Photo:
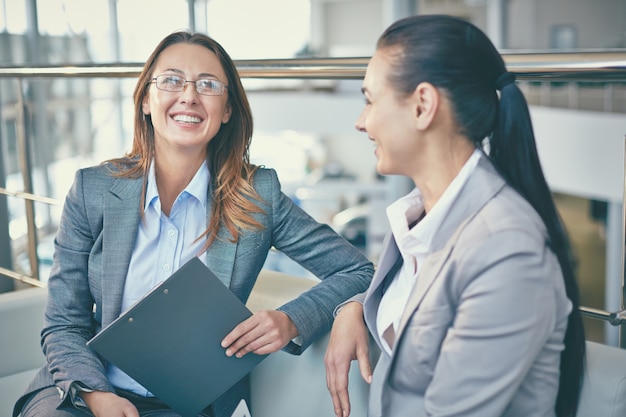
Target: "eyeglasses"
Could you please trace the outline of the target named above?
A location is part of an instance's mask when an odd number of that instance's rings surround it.
[[[228,86],[218,80],[206,78],[199,79],[195,81],[189,81],[180,76],[168,74],[159,75],[152,79],[149,83],[155,83],[156,87],[161,90],[171,92],[179,92],[183,91],[188,83],[194,83],[197,93],[202,95],[213,96],[222,95]]]

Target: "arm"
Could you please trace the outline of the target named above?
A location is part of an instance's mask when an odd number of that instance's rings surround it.
[[[321,280],[321,282],[294,300],[278,308],[288,315],[294,323],[302,340],[302,346],[291,344],[286,347],[290,353],[299,354],[315,340],[330,331],[334,319],[333,312],[337,306],[355,295],[366,291],[373,275],[373,265],[361,252],[325,224],[320,224],[305,212],[280,191],[280,185],[275,175],[272,178],[275,183],[272,188],[273,226],[273,246],[297,262]]]
[[[48,299],[42,336],[42,344],[54,382],[67,394],[70,390],[70,386],[75,380],[92,389],[107,391],[113,390],[104,374],[104,367],[100,360],[85,344],[93,335],[95,331],[93,307],[94,303],[88,277],[88,263],[97,237],[92,232],[88,218],[87,199],[94,200],[98,198],[97,191],[89,196],[85,196],[85,190],[90,188],[83,183],[83,171],[78,171],[75,177],[74,183],[66,198],[59,228],[55,240],[55,249],[54,262],[48,282]]]
[[[548,339],[554,334],[559,316],[568,306],[559,294],[562,279],[559,266],[554,256],[542,241],[518,231],[494,234],[481,243],[475,242],[455,267],[460,277],[452,281],[451,292],[458,295],[458,303],[452,326],[445,334],[430,382],[427,386],[424,398],[426,415],[449,416],[476,416],[501,415],[511,403],[542,349],[546,348]],[[428,346],[428,341],[419,342],[418,323],[409,322],[404,339]],[[549,381],[551,373],[558,372],[558,362],[555,369],[546,369],[543,377]],[[412,360],[403,355],[411,355],[407,345],[399,347],[404,359]],[[559,342],[553,342],[554,355],[560,355]],[[549,368],[550,364],[543,360],[539,366]],[[515,251],[511,250],[511,242],[515,242]],[[541,382],[549,389],[550,383]]]
[[[267,228],[271,235],[271,244],[323,280],[313,288],[275,311],[257,313],[239,325],[223,340],[222,347],[229,347],[227,354],[241,356],[250,351],[261,354],[270,353],[285,347],[291,353],[299,354],[314,340],[329,331],[333,320],[333,312],[336,306],[356,294],[366,290],[373,274],[373,266],[360,252],[332,230],[329,226],[318,223],[295,204],[280,191],[280,184],[273,170],[258,171],[256,175],[264,175],[263,181],[255,180],[255,186],[267,203],[268,224]],[[299,344],[290,342],[295,336],[299,336]]]
[[[352,301],[343,305],[333,324],[325,356],[325,361],[327,385],[337,417],[346,417],[350,415],[350,405],[348,387],[348,377],[351,361],[357,360],[362,378],[368,383],[371,383],[372,375],[371,366],[369,358],[369,342],[368,331],[363,318],[363,305],[357,301]]]

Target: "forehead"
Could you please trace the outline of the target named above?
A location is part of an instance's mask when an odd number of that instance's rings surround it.
[[[365,75],[363,85],[364,88],[372,92],[380,89],[387,85],[387,75],[390,67],[389,60],[390,57],[388,52],[384,49],[378,49],[372,56],[368,64]]]
[[[224,69],[216,54],[210,50],[201,45],[195,44],[180,43],[169,46],[161,52],[156,61],[154,71],[157,74],[164,71],[174,71],[186,76],[213,76],[225,81],[226,77]]]

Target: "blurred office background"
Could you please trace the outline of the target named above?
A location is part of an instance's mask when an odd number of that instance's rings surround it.
[[[485,30],[503,53],[563,52],[626,51],[626,0],[88,0],[0,0],[0,68],[121,63],[140,66],[161,38],[172,31],[185,28],[205,32],[217,39],[236,60],[321,57],[369,57],[373,52],[377,36],[394,20],[412,14],[448,13],[466,18]],[[132,97],[135,81],[132,77],[0,77],[0,187],[6,191],[0,194],[0,267],[45,283],[52,258],[52,240],[59,221],[62,201],[77,169],[125,153],[132,142]],[[365,135],[355,131],[352,124],[363,107],[359,80],[244,78],[256,122],[251,155],[253,162],[277,169],[286,193],[319,220],[328,223],[376,262],[387,224],[383,208],[412,187],[404,178],[378,178],[372,146]],[[548,81],[518,81],[531,104],[544,169],[574,243],[583,305],[615,312],[622,304],[624,141],[626,130],[626,83],[622,80]],[[617,343],[615,330],[602,321],[585,318],[589,339]],[[277,253],[271,253],[266,267],[310,278],[307,273]],[[29,284],[0,275],[0,291],[9,291]],[[29,212],[37,231],[28,231]],[[34,260],[27,249],[34,246],[38,255]],[[39,196],[35,203],[22,195]]]

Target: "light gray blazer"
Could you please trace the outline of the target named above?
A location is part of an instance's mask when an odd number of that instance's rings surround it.
[[[41,341],[47,362],[26,390],[25,395],[54,384],[64,392],[63,401],[68,401],[70,383],[77,381],[92,389],[110,391],[114,389],[105,376],[103,363],[84,343],[120,314],[124,284],[140,221],[140,204],[143,180],[114,178],[105,164],[78,171],[66,199],[60,224],[55,241],[54,261],[48,283],[49,295]],[[333,308],[355,294],[366,290],[373,274],[373,266],[362,254],[345,240],[334,233],[330,227],[316,222],[282,193],[275,170],[259,168],[254,177],[254,187],[265,202],[262,206],[265,212],[253,215],[265,228],[261,230],[243,231],[237,242],[233,243],[224,228],[206,253],[206,264],[242,301],[246,302],[270,249],[274,247],[298,262],[322,280],[311,290],[280,308],[293,320],[302,339],[302,346],[291,343],[284,349],[298,355],[315,339],[330,330],[333,318]],[[214,403],[216,417],[227,416],[246,393],[244,388],[236,386]],[[211,211],[212,193],[210,189],[207,207],[207,220]],[[16,406],[16,413],[21,409],[23,398]]]
[[[488,417],[492,416],[523,417],[554,416],[554,406],[558,389],[560,356],[571,303],[566,295],[561,271],[556,257],[550,249],[544,224],[531,206],[503,180],[486,157],[482,159],[455,201],[433,242],[433,251],[424,261],[403,313],[391,357],[383,352],[376,366],[370,393],[369,417],[439,416]],[[388,235],[374,279],[364,299],[364,313],[367,325],[380,347],[376,317],[382,293],[382,284],[400,253],[392,237]]]

